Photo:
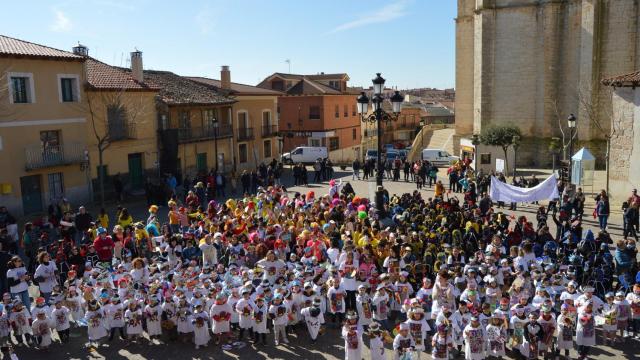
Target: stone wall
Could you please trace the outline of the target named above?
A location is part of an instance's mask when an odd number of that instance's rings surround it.
[[[637,159],[640,159],[640,88],[617,88],[614,93],[613,100],[613,125],[615,131],[611,143],[611,150],[610,161],[611,165],[610,176],[611,183],[610,189],[614,197],[621,199],[629,195],[631,189],[640,186],[640,164]]]
[[[475,1],[459,0],[456,24],[456,130],[459,136],[467,136],[491,124],[514,124],[520,127],[524,137],[541,140],[560,135],[559,126],[566,126],[566,117],[573,112],[578,118],[578,137],[584,141],[596,140],[590,149],[600,159],[604,159],[601,141],[609,128],[612,111],[610,89],[600,85],[600,79],[618,74],[631,72],[640,68],[640,0],[481,0]],[[549,142],[532,140],[523,145],[523,154],[530,154],[531,163],[545,162],[536,156],[541,149],[546,149]],[[604,133],[590,120],[596,118],[605,129]]]

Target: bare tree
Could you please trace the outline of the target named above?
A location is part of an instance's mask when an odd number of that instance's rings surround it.
[[[578,89],[576,99],[579,107],[583,112],[590,123],[594,125],[597,130],[602,134],[606,142],[605,164],[606,174],[606,191],[609,193],[610,154],[611,140],[615,135],[617,131],[612,109],[613,91],[613,87],[606,87],[597,94],[593,94],[592,90],[589,85],[582,89]],[[609,121],[609,127],[605,127],[603,121]]]
[[[567,161],[567,157],[572,155],[570,154],[568,155],[569,146],[573,140],[577,137],[577,130],[571,136],[566,122],[566,119],[569,114],[563,114],[560,110],[559,100],[557,98],[552,101],[554,113],[558,124],[558,128],[560,132],[561,137],[560,139],[561,141],[562,159]]]
[[[104,156],[105,152],[114,142],[134,138],[131,130],[138,119],[142,117],[150,111],[150,107],[154,106],[154,102],[144,96],[148,93],[140,92],[128,92],[124,89],[117,90],[91,90],[87,91],[86,101],[83,105],[90,118],[92,134],[95,138],[98,155],[98,178],[100,197],[100,204],[104,206],[104,188],[105,184],[104,173]]]

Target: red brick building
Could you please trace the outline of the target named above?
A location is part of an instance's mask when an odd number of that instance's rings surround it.
[[[285,92],[278,99],[279,123],[279,130],[283,137],[283,153],[299,146],[324,146],[328,148],[330,158],[335,162],[350,162],[359,154],[361,139],[361,122],[357,112],[356,102],[357,94],[347,92],[348,74],[340,74],[296,75],[292,74],[274,73],[257,85],[264,88]]]

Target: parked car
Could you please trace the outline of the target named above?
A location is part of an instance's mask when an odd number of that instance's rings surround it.
[[[326,147],[313,147],[304,146],[300,147],[297,147],[291,151],[282,155],[283,162],[286,164],[291,164],[300,163],[309,164],[313,163],[318,159],[324,159],[328,157],[328,152]]]
[[[375,149],[368,149],[365,155],[365,161],[374,160],[374,162],[377,158],[377,150]]]
[[[426,160],[436,166],[447,166],[456,161],[459,160],[459,156],[454,156],[450,154],[446,151],[441,149],[431,149],[427,148],[422,150],[421,155],[421,160]]]

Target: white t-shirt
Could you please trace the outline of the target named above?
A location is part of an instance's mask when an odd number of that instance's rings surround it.
[[[34,276],[36,278],[44,278],[44,280],[39,282],[39,288],[41,292],[47,293],[51,293],[53,290],[53,288],[56,284],[56,279],[55,272],[57,269],[54,261],[49,261],[48,264],[40,264],[36,269]]]

